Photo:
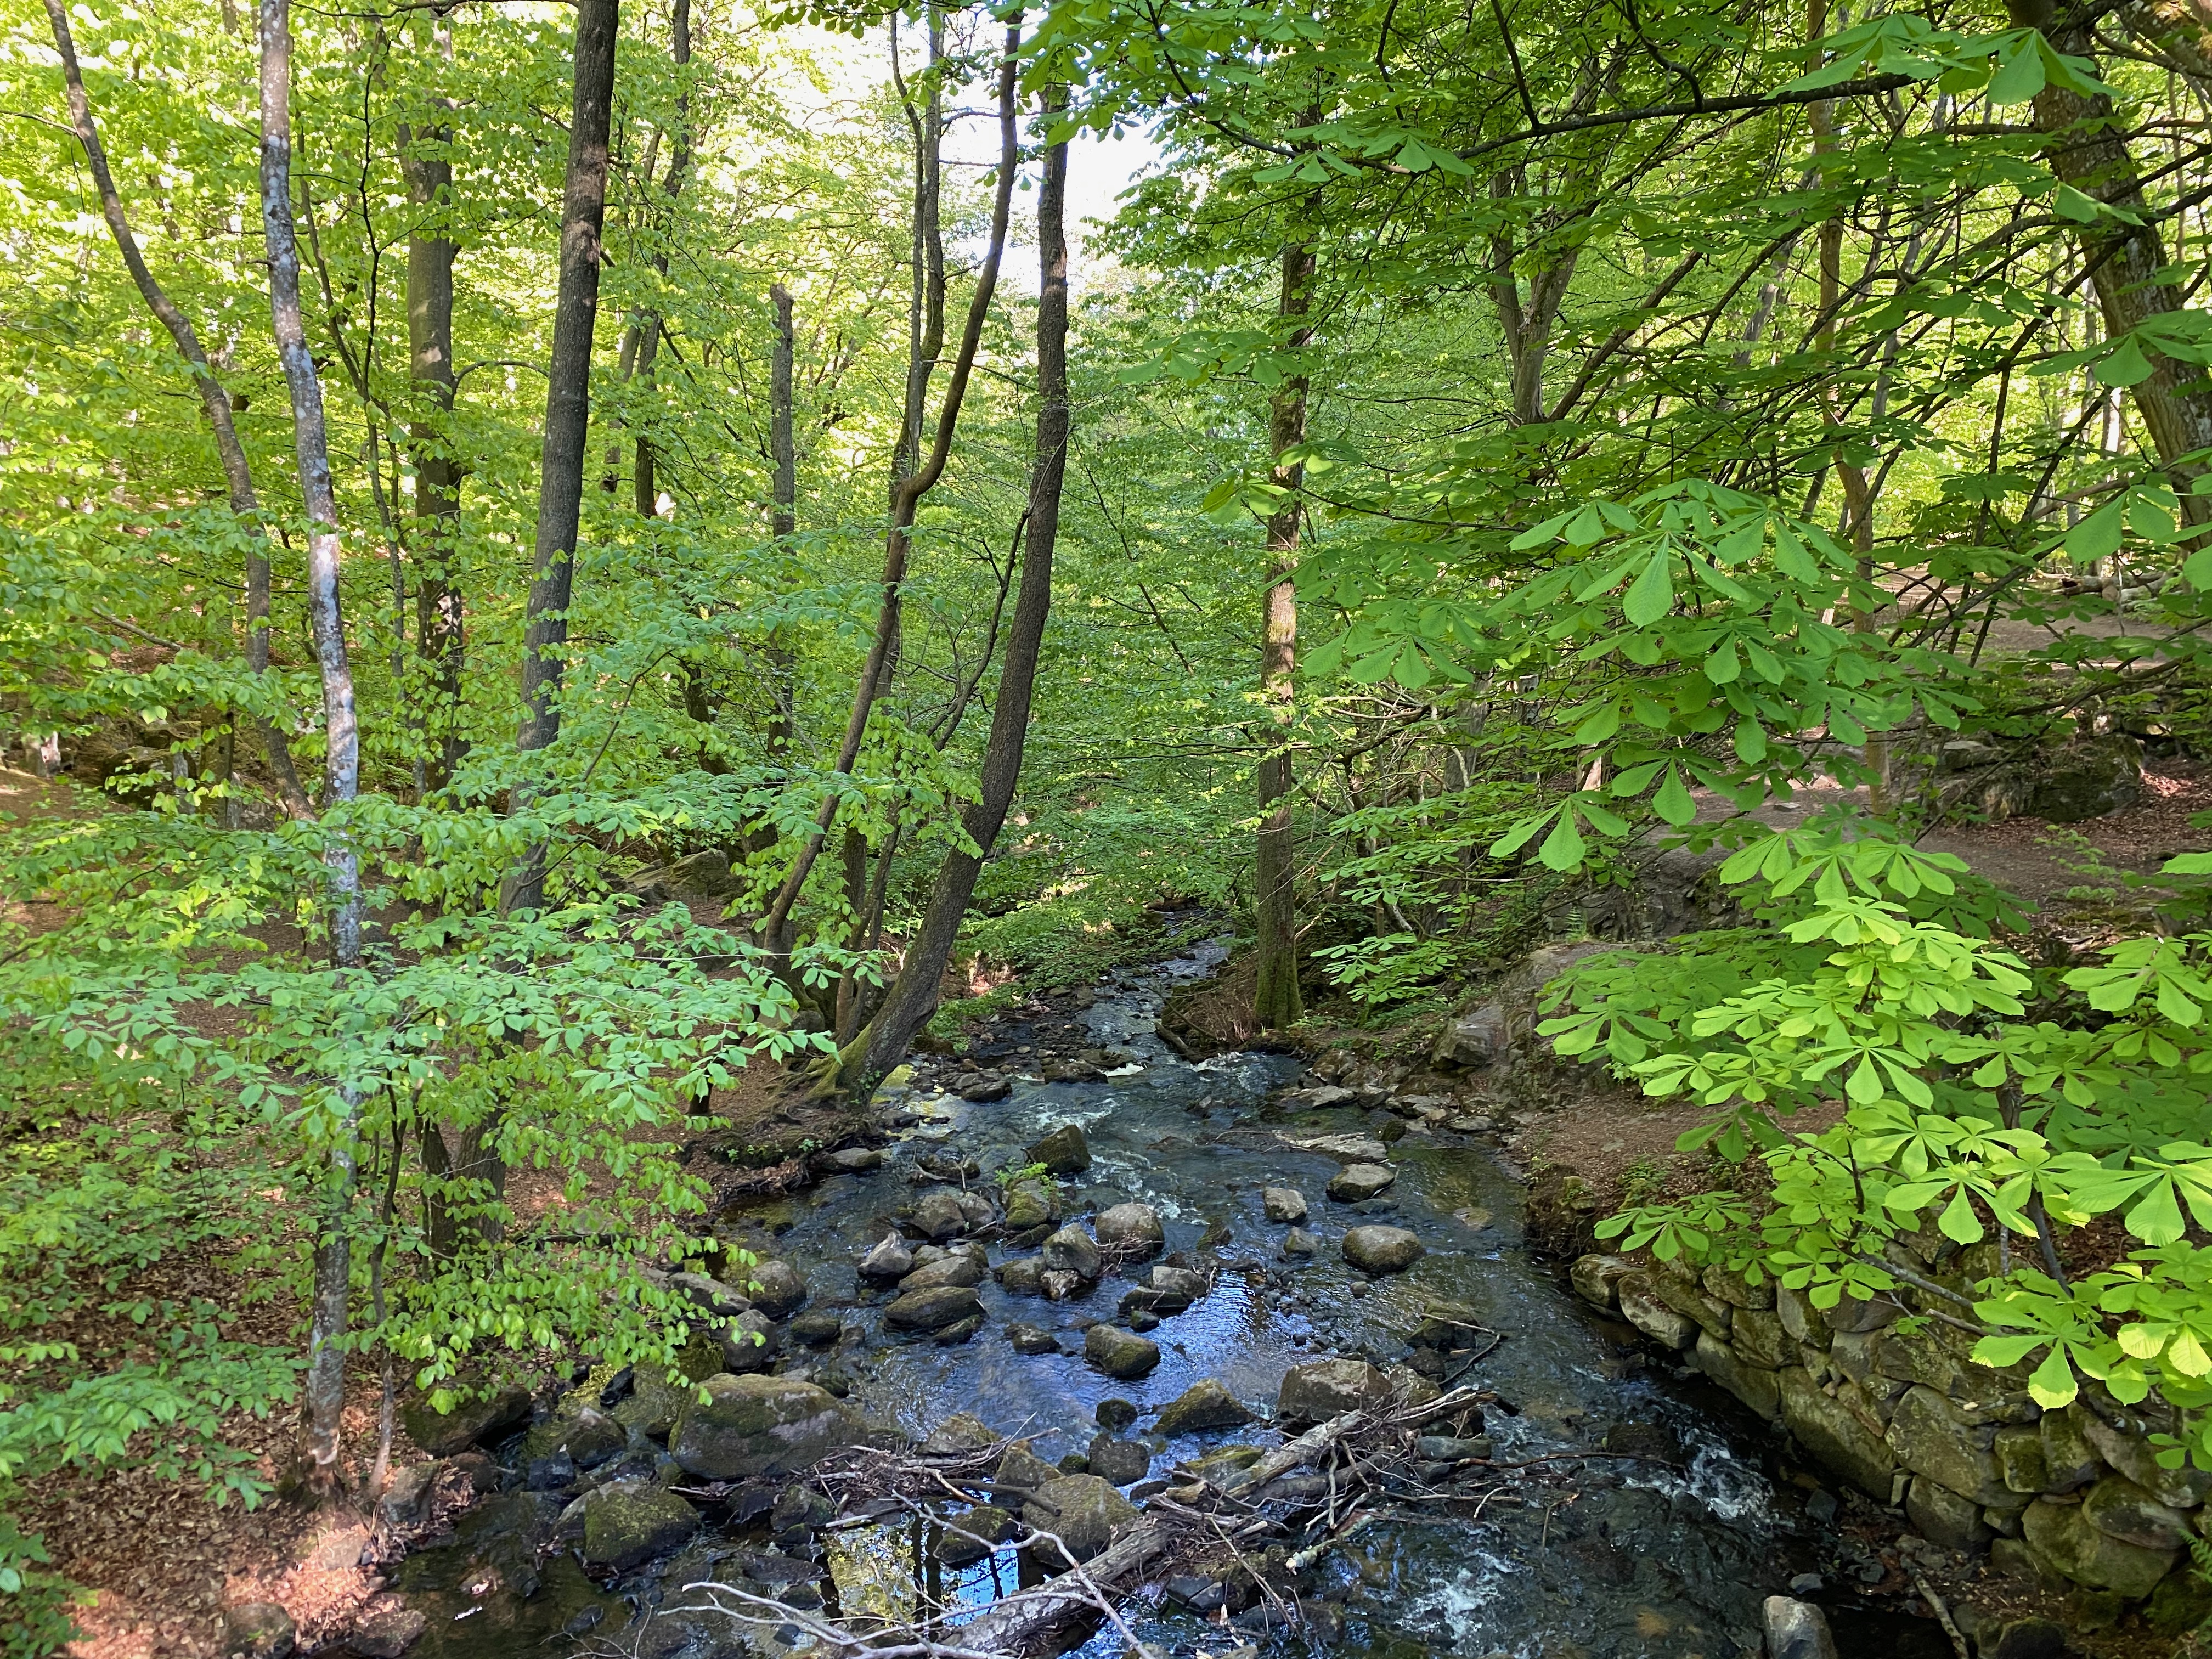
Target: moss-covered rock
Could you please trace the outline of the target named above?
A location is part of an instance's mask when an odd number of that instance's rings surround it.
[[[1108,1480],[1091,1474],[1063,1475],[1043,1484],[1024,1501],[1024,1516],[1032,1528],[1054,1534],[1075,1561],[1087,1561],[1101,1553],[1111,1543],[1115,1529],[1137,1517],[1135,1507]]]
[[[836,1398],[812,1382],[790,1378],[723,1374],[707,1378],[703,1385],[706,1400],[686,1400],[670,1438],[671,1453],[685,1472],[708,1480],[737,1480],[761,1474],[792,1473],[808,1467],[835,1449],[856,1442],[860,1425]]]
[[[2152,1550],[2115,1538],[2091,1525],[2081,1504],[2039,1499],[2029,1506],[2023,1517],[2024,1537],[2032,1559],[2041,1568],[2094,1589],[2110,1589],[2131,1599],[2148,1596],[2172,1566],[2177,1552]]]
[[[688,1503],[675,1494],[645,1480],[624,1480],[597,1489],[582,1499],[582,1558],[587,1565],[623,1571],[681,1545],[698,1528],[698,1516]]]

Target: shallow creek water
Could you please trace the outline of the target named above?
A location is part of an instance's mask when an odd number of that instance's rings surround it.
[[[1466,1376],[1507,1401],[1486,1413],[1500,1464],[1615,1447],[1657,1455],[1540,1463],[1469,1522],[1400,1520],[1370,1527],[1318,1565],[1325,1590],[1318,1621],[1274,1636],[1221,1628],[1139,1598],[1125,1613],[1141,1638],[1171,1656],[1225,1655],[1240,1645],[1396,1659],[1426,1654],[1525,1659],[1728,1658],[1759,1652],[1759,1603],[1824,1558],[1800,1487],[1772,1481],[1772,1437],[1704,1385],[1644,1369],[1625,1330],[1592,1315],[1522,1248],[1519,1187],[1475,1138],[1413,1132],[1395,1145],[1394,1211],[1356,1217],[1322,1196],[1342,1159],[1289,1147],[1281,1138],[1364,1130],[1364,1114],[1277,1097],[1299,1077],[1295,1059],[1247,1053],[1191,1065],[1152,1035],[1164,991],[1218,964],[1216,945],[1104,988],[1085,1018],[1100,1044],[1133,1050],[1138,1062],[1097,1083],[1018,1082],[1008,1098],[988,1103],[917,1097],[927,1117],[893,1146],[884,1168],[726,1215],[720,1228],[732,1241],[792,1263],[809,1280],[811,1308],[842,1310],[848,1334],[826,1354],[794,1354],[791,1366],[839,1373],[868,1416],[918,1437],[956,1411],[1032,1441],[1048,1461],[1088,1446],[1099,1401],[1127,1399],[1148,1417],[1194,1382],[1212,1376],[1263,1412],[1289,1365],[1335,1352],[1395,1363],[1426,1310],[1448,1304],[1503,1339]],[[1152,1204],[1165,1221],[1168,1250],[1201,1254],[1218,1269],[1213,1292],[1152,1332],[1163,1361],[1141,1382],[1115,1382],[1085,1364],[1075,1320],[1112,1317],[1128,1280],[1109,1276],[1085,1297],[1056,1304],[981,1285],[988,1322],[969,1342],[946,1348],[886,1332],[853,1266],[920,1190],[908,1178],[915,1157],[951,1152],[993,1170],[1059,1123],[1084,1127],[1094,1165],[1063,1183],[1077,1215],[1129,1198]],[[455,1542],[404,1563],[398,1585],[429,1617],[420,1659],[484,1659],[498,1654],[636,1651],[645,1608],[681,1601],[680,1581],[645,1571],[596,1588],[568,1557],[545,1563],[528,1601],[483,1605],[469,1595],[504,1535],[498,1507],[545,1500],[513,1492],[464,1516]],[[840,1605],[910,1606],[919,1587],[915,1528],[897,1522],[838,1534],[827,1559]],[[1335,1242],[1361,1219],[1410,1227],[1430,1252],[1407,1273],[1372,1282],[1342,1262]],[[1933,1627],[1830,1605],[1844,1650],[1915,1659]],[[1260,1202],[1262,1185],[1293,1185],[1308,1195],[1322,1251],[1309,1262],[1286,1260]],[[1012,1546],[964,1571],[927,1567],[931,1590],[978,1605],[1016,1583],[1021,1570]],[[1280,1438],[1265,1425],[1166,1443],[1152,1461],[1156,1474],[1229,1439],[1269,1444]],[[1021,1355],[1006,1334],[1018,1321],[1058,1332],[1061,1352]],[[1084,1651],[1107,1659],[1125,1644],[1109,1629]],[[998,1028],[994,1046],[1031,1042],[1019,1024]]]

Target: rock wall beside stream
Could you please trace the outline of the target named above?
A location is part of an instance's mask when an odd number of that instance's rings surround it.
[[[1592,1254],[1574,1263],[1571,1282],[1585,1300],[1612,1310],[1765,1419],[1784,1425],[1812,1460],[1878,1504],[1899,1509],[1928,1540],[1958,1551],[1989,1553],[1996,1570],[2143,1601],[2153,1628],[2180,1632],[2212,1614],[2212,1589],[2193,1565],[2191,1540],[2212,1534],[2212,1474],[2160,1467],[2152,1436],[2175,1431],[2179,1414],[2157,1395],[2126,1407],[2092,1382],[2074,1405],[2045,1412],[2027,1393],[2025,1367],[1994,1370],[1971,1359],[1974,1334],[1928,1314],[1925,1298],[1907,1291],[1900,1301],[1845,1301],[1823,1312],[1796,1291],[1715,1268]],[[1964,1285],[1979,1275],[1956,1246],[1939,1243],[1912,1269]]]

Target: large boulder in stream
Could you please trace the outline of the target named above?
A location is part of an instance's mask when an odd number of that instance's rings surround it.
[[[808,1300],[809,1290],[805,1281],[792,1266],[781,1261],[763,1261],[744,1273],[745,1289],[756,1307],[771,1319],[783,1319],[799,1310]]]
[[[1396,1170],[1384,1164],[1375,1163],[1355,1163],[1345,1168],[1328,1183],[1327,1193],[1331,1200],[1348,1204],[1362,1202],[1377,1196],[1394,1183],[1396,1178]]]
[[[1098,1244],[1079,1226],[1072,1224],[1059,1230],[1044,1240],[1040,1255],[1045,1270],[1069,1273],[1085,1284],[1097,1281],[1103,1270],[1103,1260]]]
[[[961,1285],[940,1285],[902,1295],[884,1310],[884,1323],[900,1330],[936,1332],[981,1315],[981,1301],[974,1287]]]
[[[1110,1545],[1115,1529],[1137,1518],[1136,1508],[1109,1480],[1088,1474],[1059,1477],[1039,1486],[1024,1502],[1024,1518],[1033,1529],[1054,1534],[1075,1562],[1087,1561],[1103,1552]],[[1056,1553],[1048,1545],[1040,1546],[1038,1553],[1048,1560]]]
[[[623,1571],[676,1547],[691,1536],[699,1526],[699,1516],[682,1498],[643,1479],[625,1479],[601,1486],[577,1500],[582,1530],[581,1556],[586,1566]]]
[[[1405,1271],[1425,1254],[1425,1247],[1415,1234],[1405,1229],[1384,1225],[1366,1225],[1350,1230],[1342,1240],[1341,1249],[1346,1262],[1370,1274],[1389,1274]]]
[[[916,1206],[912,1219],[915,1227],[933,1243],[957,1237],[969,1229],[971,1223],[966,1209],[960,1201],[960,1194],[948,1188],[939,1188],[926,1194]]]
[[[1296,1224],[1306,1221],[1309,1212],[1308,1202],[1303,1194],[1296,1188],[1269,1187],[1263,1189],[1262,1198],[1265,1217],[1270,1223]]]
[[[728,1480],[802,1470],[839,1447],[858,1443],[863,1426],[834,1396],[812,1382],[785,1377],[718,1375],[704,1379],[705,1401],[686,1399],[669,1441],[671,1454],[686,1473],[705,1480]]]
[[[1209,1430],[1239,1427],[1255,1421],[1255,1415],[1219,1380],[1209,1377],[1194,1384],[1163,1409],[1155,1425],[1156,1432],[1169,1437]]]
[[[1165,1238],[1164,1225],[1158,1210],[1149,1204],[1133,1201],[1115,1205],[1100,1212],[1094,1220],[1094,1231],[1099,1246],[1122,1249],[1149,1254],[1164,1249]]]
[[[901,1279],[897,1286],[902,1298],[915,1292],[947,1287],[970,1288],[981,1284],[985,1268],[972,1256],[963,1253],[948,1255],[919,1267]]]
[[[1387,1404],[1394,1395],[1390,1378],[1376,1366],[1355,1358],[1339,1358],[1316,1361],[1292,1367],[1285,1374],[1279,1389],[1275,1414],[1277,1421],[1287,1424],[1318,1423],[1347,1412]]]
[[[879,1282],[896,1281],[914,1270],[914,1253],[901,1237],[894,1233],[887,1236],[862,1256],[858,1265],[858,1273],[862,1279]]]
[[[1047,1173],[1056,1176],[1079,1174],[1091,1169],[1092,1159],[1085,1133],[1079,1126],[1066,1123],[1028,1147],[1024,1155],[1025,1165],[1042,1165]]]
[[[1092,1326],[1085,1334],[1085,1354],[1087,1363],[1109,1376],[1122,1379],[1133,1379],[1149,1374],[1160,1363],[1159,1346],[1146,1338],[1114,1326],[1103,1323]]]

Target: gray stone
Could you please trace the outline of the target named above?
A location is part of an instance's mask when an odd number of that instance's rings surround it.
[[[1011,1232],[1024,1232],[1057,1220],[1061,1212],[1057,1194],[1048,1178],[1030,1178],[1012,1182],[1006,1189],[1005,1203],[1005,1224]]]
[[[397,1659],[422,1636],[428,1625],[427,1614],[392,1595],[375,1596],[356,1617],[345,1646],[361,1659]]]
[[[1194,1384],[1162,1410],[1154,1427],[1159,1434],[1170,1437],[1194,1432],[1243,1426],[1255,1420],[1255,1416],[1220,1381],[1208,1376]]]
[[[2076,1404],[2059,1410],[2045,1412],[2036,1426],[2042,1443],[2047,1483],[2041,1490],[2049,1493],[2068,1493],[2092,1482],[2103,1472],[2103,1462],[2083,1428],[2089,1415]]]
[[[1624,1275],[1616,1281],[1615,1288],[1620,1312],[1638,1331],[1665,1347],[1679,1351],[1692,1345],[1699,1332],[1695,1322],[1669,1307],[1654,1292],[1651,1275],[1639,1271]]]
[[[1024,1322],[1010,1323],[1006,1328],[1006,1339],[1017,1352],[1031,1356],[1056,1352],[1058,1344],[1052,1334],[1036,1325]]]
[[[821,1169],[830,1174],[859,1174],[878,1169],[884,1163],[886,1156],[880,1148],[848,1147],[823,1154],[817,1161]]]
[[[1717,1264],[1705,1267],[1698,1279],[1705,1291],[1737,1310],[1771,1311],[1775,1304],[1775,1287],[1771,1279],[1765,1279],[1754,1285],[1744,1273],[1725,1268]]]
[[[1096,1218],[1092,1227],[1099,1246],[1152,1253],[1164,1248],[1164,1230],[1159,1213],[1152,1205],[1138,1202],[1125,1202],[1103,1210]]]
[[[2001,1426],[1994,1437],[1991,1449],[2001,1480],[2011,1493],[2035,1494],[2053,1489],[2039,1425]]]
[[[531,1391],[519,1383],[507,1383],[486,1395],[460,1401],[447,1414],[433,1410],[428,1395],[416,1395],[400,1407],[400,1421],[416,1446],[434,1457],[446,1457],[462,1452],[482,1439],[514,1426],[529,1415],[532,1405]]]
[[[1570,1282],[1576,1293],[1586,1302],[1601,1309],[1616,1308],[1618,1281],[1632,1270],[1631,1262],[1619,1255],[1591,1254],[1580,1256],[1570,1269]]]
[[[1346,1262],[1372,1274],[1385,1274],[1403,1272],[1426,1254],[1425,1248],[1417,1236],[1405,1229],[1380,1225],[1366,1225],[1350,1230],[1342,1241],[1341,1250]]]
[[[1024,1504],[1024,1519],[1034,1530],[1053,1533],[1061,1543],[1067,1556],[1079,1562],[1090,1560],[1108,1548],[1117,1528],[1137,1518],[1136,1508],[1108,1480],[1093,1474],[1061,1475],[1040,1486]],[[1041,1553],[1051,1553],[1048,1546]]]
[[[1079,1126],[1070,1124],[1059,1127],[1027,1148],[1023,1157],[1025,1165],[1042,1165],[1047,1173],[1057,1176],[1079,1174],[1090,1169],[1092,1160],[1086,1137]]]
[[[1415,1444],[1416,1455],[1425,1461],[1451,1463],[1489,1459],[1494,1452],[1494,1442],[1486,1435],[1462,1437],[1431,1435],[1419,1437]]]
[[[1292,1227],[1285,1235],[1280,1248],[1285,1257],[1310,1257],[1318,1254],[1321,1241],[1314,1233],[1302,1227]]]
[[[674,1548],[690,1538],[700,1525],[697,1515],[684,1499],[645,1479],[627,1479],[597,1488],[581,1498],[583,1530],[581,1553],[586,1565],[622,1572]]]
[[[1123,1299],[1125,1312],[1133,1304],[1162,1316],[1182,1311],[1206,1295],[1212,1287],[1206,1275],[1194,1269],[1157,1265],[1151,1271],[1147,1285],[1133,1288]]]
[[[2117,1474],[2097,1481],[2083,1496],[2082,1509],[2088,1522],[2106,1534],[2145,1548],[2162,1551],[2181,1548],[2191,1536],[2187,1516],[2181,1510],[2162,1503],[2138,1484]]]
[[[1126,1486],[1144,1480],[1149,1473],[1152,1455],[1148,1447],[1103,1431],[1091,1442],[1087,1453],[1088,1471],[1117,1486]]]
[[[1782,1285],[1777,1285],[1776,1310],[1786,1334],[1794,1342],[1826,1344],[1829,1334],[1817,1324],[1817,1316],[1802,1294]]]
[[[1916,1475],[1909,1486],[1905,1505],[1907,1515],[1922,1536],[1943,1547],[1960,1553],[1977,1552],[1987,1547],[1992,1535],[1976,1505],[1923,1475]]]
[[[1296,1224],[1305,1221],[1309,1212],[1307,1201],[1303,1194],[1295,1188],[1275,1187],[1263,1188],[1262,1198],[1265,1218],[1271,1223]]]
[[[1493,1000],[1454,1018],[1439,1034],[1430,1055],[1433,1065],[1466,1069],[1481,1068],[1493,1064],[1509,1045],[1509,1024],[1504,1006]]]
[[[902,1297],[913,1292],[946,1287],[971,1288],[981,1284],[984,1270],[969,1255],[951,1255],[915,1270],[900,1280],[897,1288]]]
[[[884,1322],[894,1328],[912,1331],[937,1331],[981,1312],[980,1299],[974,1287],[959,1285],[942,1285],[902,1295],[884,1310]]]
[[[1903,1309],[1891,1300],[1858,1299],[1844,1296],[1835,1306],[1815,1316],[1831,1334],[1863,1334],[1882,1328],[1903,1316]]]
[[[668,1274],[667,1287],[678,1292],[696,1308],[719,1317],[732,1317],[750,1310],[754,1304],[747,1296],[720,1279],[702,1273],[688,1271]]]
[[[1976,1435],[1972,1425],[1962,1421],[1949,1401],[1928,1387],[1916,1384],[1897,1402],[1886,1437],[1901,1463],[1977,1504],[2003,1504],[2008,1492],[1992,1452],[1983,1449]]]
[[[2212,1475],[2186,1462],[2173,1470],[2162,1468],[2157,1461],[2157,1449],[2144,1435],[2125,1432],[2110,1425],[2078,1403],[2071,1408],[2083,1436],[2105,1462],[2145,1489],[2154,1498],[2177,1508],[2194,1508],[2203,1504],[2212,1487]]]
[[[1876,1430],[1821,1390],[1803,1366],[1791,1366],[1778,1372],[1783,1421],[1812,1456],[1882,1504],[1890,1503],[1896,1457],[1891,1447]]]
[[[943,1420],[920,1443],[920,1451],[929,1455],[948,1455],[987,1450],[999,1443],[1000,1437],[974,1415],[960,1412]]]
[[[916,1205],[912,1220],[916,1229],[933,1243],[956,1237],[968,1230],[970,1224],[967,1212],[960,1200],[960,1194],[948,1188],[938,1188],[927,1194]]]
[[[1395,1182],[1396,1170],[1385,1164],[1372,1163],[1354,1163],[1341,1170],[1328,1182],[1327,1193],[1331,1200],[1349,1204],[1373,1199]]]
[[[1765,1598],[1762,1610],[1768,1659],[1838,1659],[1838,1650],[1823,1612],[1811,1604],[1779,1595]]]
[[[434,1461],[405,1466],[394,1472],[374,1504],[374,1516],[379,1527],[388,1533],[421,1524],[427,1517],[441,1465]],[[624,1437],[620,1427],[599,1417],[613,1429],[618,1443]]]
[[[1006,1293],[1018,1295],[1040,1295],[1044,1292],[1041,1280],[1045,1264],[1039,1256],[1019,1257],[1000,1264],[994,1271],[994,1276]]]
[[[1794,1347],[1789,1340],[1778,1312],[1738,1307],[1731,1319],[1730,1344],[1743,1358],[1754,1364],[1777,1370],[1795,1359]]]
[[[704,1380],[705,1401],[687,1395],[672,1434],[670,1452],[685,1473],[708,1480],[726,1480],[803,1470],[830,1451],[857,1442],[860,1426],[832,1395],[813,1383],[787,1377],[717,1375]]]
[[[1024,1494],[1032,1492],[1059,1475],[1060,1471],[1035,1455],[1030,1440],[1018,1440],[1009,1443],[995,1471],[994,1484],[1001,1494]]]
[[[282,1606],[274,1602],[253,1601],[233,1604],[223,1609],[223,1652],[227,1659],[287,1659],[295,1651],[297,1638],[295,1622]]]
[[[869,1250],[860,1260],[858,1270],[862,1278],[881,1281],[894,1281],[903,1278],[915,1268],[913,1252],[899,1235],[890,1234]]]
[[[936,1328],[931,1333],[932,1340],[939,1346],[950,1346],[966,1342],[981,1331],[986,1322],[986,1316],[980,1310],[968,1316]]]
[[[2008,1621],[1997,1629],[1993,1638],[1984,1637],[1982,1646],[1983,1659],[2063,1659],[2069,1649],[2068,1633],[2063,1626],[2048,1618],[2032,1616]]]
[[[1386,1404],[1394,1397],[1390,1378],[1377,1368],[1357,1358],[1340,1358],[1314,1361],[1288,1369],[1279,1389],[1275,1417],[1285,1424],[1318,1423],[1347,1412]]]
[[[808,1299],[809,1291],[805,1280],[792,1266],[781,1261],[772,1260],[761,1261],[744,1273],[745,1290],[756,1307],[772,1319],[783,1319],[799,1309]]]
[[[800,1315],[791,1322],[788,1333],[793,1341],[808,1347],[827,1346],[841,1340],[844,1328],[839,1314],[826,1310],[817,1310]]]
[[[2169,1573],[2154,1589],[2143,1609],[2143,1620],[2154,1634],[2169,1637],[2180,1636],[2197,1630],[2212,1620],[2212,1583],[2186,1562],[2176,1571]]]
[[[2140,800],[2142,793],[2141,752],[2134,739],[2120,732],[2075,739],[2045,753],[2027,809],[2031,814],[2060,823],[2078,822],[2117,811]]]
[[[1694,1322],[1700,1328],[1724,1344],[1731,1339],[1735,1309],[1729,1304],[1707,1293],[1685,1262],[1662,1262],[1649,1276],[1651,1292],[1665,1305]]]
[[[1774,1370],[1747,1364],[1727,1345],[1718,1341],[1708,1333],[1699,1333],[1691,1356],[1692,1363],[1707,1376],[1770,1422],[1779,1415],[1779,1381]]]
[[[1068,1272],[1085,1283],[1095,1282],[1103,1272],[1103,1260],[1097,1243],[1078,1225],[1071,1224],[1061,1228],[1044,1240],[1040,1255],[1044,1271]]]
[[[2030,1504],[2023,1517],[2024,1539],[2032,1559],[2039,1567],[2091,1588],[2113,1590],[2131,1599],[2148,1595],[2172,1565],[2177,1552],[2149,1550],[2109,1535],[2089,1523],[2081,1504],[2059,1504],[2041,1498]]]
[[[935,1553],[945,1565],[958,1567],[972,1565],[990,1554],[993,1545],[1005,1540],[1018,1525],[1014,1515],[994,1505],[979,1505],[945,1519]]]
[[[1158,1345],[1148,1339],[1111,1325],[1103,1323],[1092,1326],[1085,1334],[1084,1351],[1086,1362],[1108,1375],[1122,1379],[1133,1379],[1149,1374],[1159,1364],[1160,1350]]]
[[[714,1334],[719,1346],[721,1370],[733,1376],[763,1370],[772,1365],[781,1350],[777,1329],[759,1312],[748,1310],[734,1318],[720,1322]]]

